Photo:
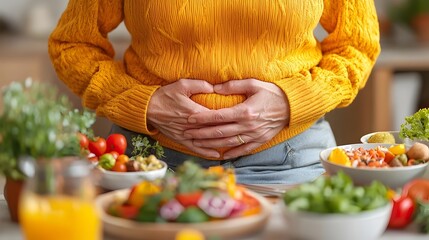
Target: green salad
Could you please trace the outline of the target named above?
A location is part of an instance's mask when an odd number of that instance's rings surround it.
[[[297,211],[304,211],[320,213],[354,213],[378,208],[387,205],[390,200],[388,196],[389,189],[384,185],[378,181],[374,181],[370,186],[355,186],[351,178],[341,171],[336,174],[337,175],[320,177],[313,182],[302,184],[295,188],[287,191],[283,196],[283,200],[290,210]]]
[[[429,108],[423,108],[418,111],[412,115],[405,118],[405,122],[401,125],[399,135],[399,137],[403,139],[408,138],[412,140],[429,140]]]

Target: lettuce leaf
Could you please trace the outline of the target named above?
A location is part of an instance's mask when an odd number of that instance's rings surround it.
[[[422,108],[411,116],[409,116],[405,117],[405,122],[401,125],[399,135],[399,137],[403,139],[408,138],[412,140],[429,140],[429,108]]]

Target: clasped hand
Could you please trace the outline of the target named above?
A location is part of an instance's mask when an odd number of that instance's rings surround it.
[[[282,90],[274,84],[254,79],[232,80],[222,84],[212,85],[202,80],[182,79],[174,83],[159,88],[153,95],[149,103],[148,116],[149,123],[163,134],[187,147],[194,152],[209,158],[219,158],[220,154],[215,149],[223,147],[231,147],[231,149],[224,153],[223,159],[229,159],[249,154],[253,150],[270,140],[289,123],[289,106],[287,98]],[[232,107],[215,110],[211,110],[193,101],[190,97],[195,94],[212,93],[225,95],[240,94],[247,96],[245,101]]]

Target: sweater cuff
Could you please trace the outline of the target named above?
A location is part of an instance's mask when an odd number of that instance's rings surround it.
[[[153,135],[158,133],[158,131],[149,129],[147,119],[147,113],[149,101],[153,93],[161,86],[139,86],[134,87],[131,89],[124,92],[110,101],[106,106],[103,112],[106,117],[114,123],[129,130],[149,135]]]

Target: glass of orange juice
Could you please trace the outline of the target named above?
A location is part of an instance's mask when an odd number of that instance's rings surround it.
[[[26,181],[26,185],[20,198],[19,213],[20,224],[26,240],[48,240],[52,239],[73,240],[97,240],[102,239],[102,235],[101,222],[93,202],[95,194],[95,190],[90,177],[90,169],[85,161],[72,158],[67,158],[44,161],[36,161],[33,176]]]

